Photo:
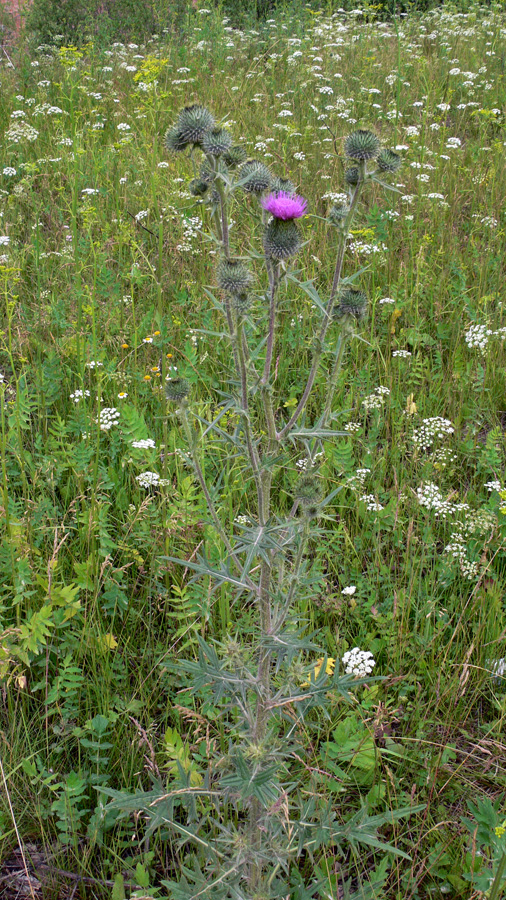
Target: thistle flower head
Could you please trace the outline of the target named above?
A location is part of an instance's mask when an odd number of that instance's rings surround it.
[[[182,137],[180,132],[176,126],[169,128],[165,134],[164,141],[166,148],[171,152],[181,152],[185,150],[189,142]]]
[[[217,284],[223,290],[231,294],[239,295],[246,291],[252,280],[252,275],[244,264],[239,260],[222,259],[218,264],[217,273]]]
[[[287,221],[302,217],[305,213],[307,206],[307,202],[301,196],[287,193],[283,191],[279,191],[270,194],[265,198],[261,200],[262,207],[272,215],[276,219]]]
[[[188,143],[199,144],[202,140],[206,132],[214,128],[215,124],[214,117],[205,107],[196,104],[185,108],[179,113],[175,127],[179,133],[181,139]]]
[[[345,142],[345,153],[347,157],[357,160],[369,160],[377,157],[380,150],[380,142],[377,136],[372,132],[368,130],[359,129],[348,136]]]
[[[167,400],[178,403],[181,403],[186,400],[190,390],[189,382],[185,379],[178,376],[178,377],[167,379],[165,385],[165,395]]]
[[[273,218],[267,226],[264,236],[264,250],[267,257],[281,261],[289,258],[295,255],[300,249],[302,243],[299,231],[295,223],[292,218],[286,220],[279,218]]]
[[[200,178],[195,178],[190,181],[188,188],[193,197],[200,197],[207,193],[210,185]]]
[[[224,156],[224,160],[227,166],[233,168],[245,162],[247,158],[247,153],[241,145],[234,145],[228,149]]]
[[[272,192],[284,192],[288,194],[294,194],[296,189],[294,183],[289,179],[276,176],[272,179],[270,186]]]
[[[393,151],[389,149],[382,149],[377,158],[377,164],[380,171],[392,173],[398,170],[402,163],[401,157]]]
[[[338,226],[342,224],[346,218],[349,212],[349,207],[343,204],[334,204],[331,209],[328,215],[328,220],[334,225]]]
[[[232,145],[232,135],[225,128],[214,128],[204,132],[201,142],[202,149],[205,153],[216,157],[223,156]]]
[[[246,192],[260,194],[269,188],[272,180],[272,176],[266,165],[260,161],[256,160],[248,160],[242,166],[239,173],[240,178],[243,182],[242,186]]]
[[[351,167],[345,171],[345,180],[347,184],[353,186],[357,185],[360,179],[360,173],[358,167]]]
[[[359,289],[350,287],[343,289],[340,293],[338,302],[334,307],[332,315],[335,321],[352,320],[356,322],[366,319],[368,302],[366,293]]]

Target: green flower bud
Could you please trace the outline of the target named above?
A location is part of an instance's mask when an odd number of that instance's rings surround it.
[[[266,165],[260,161],[256,160],[249,160],[242,165],[239,174],[240,180],[245,182],[241,185],[246,192],[260,194],[267,190],[270,186],[272,180],[272,176]]]
[[[192,105],[183,109],[180,113],[175,127],[178,131],[181,139],[189,143],[196,144],[200,144],[206,132],[214,128],[215,124],[214,117],[206,108],[199,105]]]
[[[295,497],[303,507],[314,505],[319,503],[321,499],[321,494],[318,480],[314,474],[302,475],[297,484],[295,491]]]
[[[399,169],[402,163],[401,157],[393,151],[389,149],[382,149],[377,158],[378,169],[383,172],[394,173]]]
[[[332,315],[334,320],[343,323],[350,323],[363,321],[367,316],[368,301],[366,293],[361,290],[350,287],[348,288],[343,288],[339,295],[339,299],[333,308]]]
[[[218,157],[224,155],[231,146],[232,142],[232,136],[226,129],[220,128],[214,128],[204,133],[201,143],[202,150],[207,154]]]
[[[239,145],[234,145],[228,149],[224,156],[224,160],[227,166],[233,168],[245,162],[247,158],[247,153],[243,147]]]
[[[359,129],[347,137],[345,143],[345,153],[349,158],[357,160],[369,160],[377,157],[380,150],[380,142],[377,136],[372,132],[368,130]]]
[[[284,260],[293,256],[300,250],[302,243],[300,233],[294,220],[285,220],[273,218],[268,224],[264,236],[264,248],[266,256],[278,260]]]
[[[293,194],[296,192],[296,188],[292,181],[288,179],[276,176],[272,180],[270,186],[270,190],[273,192],[281,192],[289,194]]]
[[[357,185],[360,180],[360,173],[358,167],[353,167],[345,170],[345,180],[348,185],[353,186]]]
[[[343,224],[349,212],[349,207],[345,205],[334,204],[331,209],[328,215],[328,221],[332,224],[338,226]]]
[[[223,259],[218,263],[217,274],[217,283],[220,288],[225,291],[232,294],[241,294],[247,289],[252,280],[252,275],[244,264],[238,260],[231,260]]]
[[[189,144],[189,142],[182,138],[180,131],[175,125],[167,130],[164,139],[165,147],[171,152],[181,152],[185,150]]]
[[[190,386],[188,381],[181,377],[177,377],[166,380],[165,385],[165,395],[167,400],[178,403],[181,403],[186,400],[190,390]]]
[[[232,295],[231,304],[238,317],[241,318],[249,312],[252,300],[251,296],[246,292],[237,293]]]
[[[200,197],[206,194],[209,188],[209,186],[206,182],[199,178],[195,178],[190,181],[188,188],[191,194],[196,197]]]

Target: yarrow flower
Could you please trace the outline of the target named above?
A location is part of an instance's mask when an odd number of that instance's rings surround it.
[[[342,661],[346,674],[352,674],[358,677],[364,677],[372,673],[373,668],[376,664],[373,655],[370,651],[363,651],[356,647],[351,650],[346,652],[342,657]]]
[[[139,449],[151,449],[155,448],[156,444],[153,439],[147,438],[149,439],[141,439],[136,441],[132,441],[132,447]]]
[[[280,219],[284,221],[291,220],[302,217],[306,213],[307,203],[301,196],[289,194],[284,191],[279,191],[270,194],[265,198],[261,202],[262,207],[276,219]]]

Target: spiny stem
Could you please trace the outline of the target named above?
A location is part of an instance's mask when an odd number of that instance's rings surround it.
[[[297,407],[289,421],[277,435],[277,440],[282,440],[288,433],[296,422],[299,416],[304,409],[312,389],[324,348],[324,342],[331,320],[332,309],[337,293],[341,276],[349,228],[351,224],[364,182],[365,172],[365,162],[360,162],[361,178],[356,186],[347,216],[345,220],[340,238],[331,291],[313,356],[313,360],[304,391]]]
[[[267,348],[264,369],[260,384],[265,386],[269,381],[272,362],[276,321],[276,313],[277,309],[276,296],[277,287],[279,282],[279,262],[277,265],[267,266],[270,286],[270,298],[269,325],[267,339]]]

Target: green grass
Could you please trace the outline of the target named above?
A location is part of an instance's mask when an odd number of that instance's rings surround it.
[[[221,331],[221,322],[203,288],[214,286],[213,246],[196,229],[207,213],[185,190],[193,174],[190,159],[167,156],[162,137],[182,106],[202,102],[278,174],[292,179],[309,204],[298,268],[328,294],[334,263],[335,236],[325,220],[333,194],[344,191],[342,139],[355,128],[373,128],[386,146],[403,146],[398,195],[376,187],[364,196],[344,274],[366,267],[360,281],[370,298],[371,312],[361,340],[351,341],[336,397],[334,425],[361,423],[347,438],[326,446],[322,471],[328,491],[344,485],[311,552],[321,580],[299,614],[332,658],[355,646],[373,651],[382,681],[359,693],[351,710],[334,699],[330,721],[311,722],[305,758],[293,762],[307,773],[307,790],[351,815],[364,801],[372,811],[425,802],[425,812],[383,831],[385,839],[411,855],[411,863],[374,852],[338,859],[328,847],[315,860],[332,898],[348,878],[356,890],[378,871],[374,898],[476,897],[466,876],[477,862],[472,835],[463,823],[471,800],[497,802],[497,824],[505,818],[504,680],[492,678],[493,662],[505,658],[505,498],[486,483],[506,484],[504,332],[489,336],[483,351],[465,342],[470,325],[504,330],[505,145],[504,15],[474,6],[466,16],[444,10],[386,25],[352,16],[273,20],[251,32],[233,31],[215,15],[195,14],[184,40],[154,39],[144,45],[75,52],[62,48],[0,62],[0,236],[0,335],[0,370],[5,378],[0,432],[1,488],[0,601],[1,753],[7,787],[0,804],[0,854],[7,861],[18,842],[61,850],[56,867],[96,880],[79,884],[84,896],[107,898],[118,872],[150,897],[175,867],[159,833],[144,845],[142,823],[132,817],[100,824],[94,815],[99,785],[120,790],[148,789],[153,773],[169,784],[179,761],[201,776],[211,746],[227,753],[227,728],[210,701],[198,701],[161,663],[195,656],[198,636],[220,640],[233,629],[247,634],[252,611],[236,609],[225,589],[214,593],[162,557],[192,558],[211,534],[198,484],[182,458],[186,442],[178,418],[169,412],[160,386],[172,365],[192,383],[192,408],[206,416],[216,411],[230,362],[227,342],[199,335],[198,329]],[[279,421],[297,406],[318,318],[309,298],[292,284],[283,295],[277,341]],[[220,487],[220,516],[232,533],[235,518],[253,511],[253,484],[244,481],[239,464],[206,443],[205,474]],[[232,238],[237,251],[262,250],[258,211],[246,200],[234,208]],[[347,728],[349,747],[373,749],[362,768],[353,753],[339,786],[328,768],[332,731]],[[412,434],[433,416],[448,419],[454,430],[424,449]],[[444,516],[420,504],[417,491],[429,482],[437,485],[443,502],[469,505]],[[289,508],[300,452],[296,450],[276,484],[281,510]],[[146,490],[135,479],[142,472],[155,471],[166,484]],[[363,402],[381,385],[389,390],[379,408],[366,411]],[[96,423],[103,408],[118,409],[119,420],[105,431]],[[445,551],[456,530],[462,534],[462,561]],[[480,850],[498,860],[492,823]],[[318,411],[326,393],[322,376],[308,412]],[[262,323],[264,285],[260,280],[253,318]],[[34,141],[14,131],[23,121],[38,131]],[[368,509],[362,497],[369,494],[382,509]],[[58,896],[55,875],[44,896]],[[148,439],[154,447],[133,448],[131,442]],[[77,390],[90,393],[76,403],[69,396]],[[357,484],[356,469],[370,469]]]

